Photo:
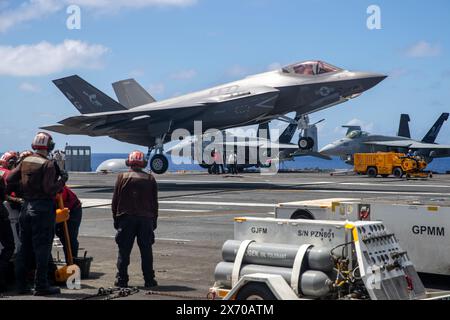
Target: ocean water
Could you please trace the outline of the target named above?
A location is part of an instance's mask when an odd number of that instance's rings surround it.
[[[291,161],[287,161],[281,164],[281,169],[351,169],[352,167],[346,164],[338,158],[334,158],[331,160],[325,160],[313,157],[298,157]],[[115,158],[121,158],[126,159],[128,155],[127,154],[113,153],[93,153],[91,161],[94,172],[98,166],[104,161]],[[428,165],[427,170],[432,170],[433,172],[444,173],[450,170],[450,158],[443,158],[439,159],[435,159],[432,163]],[[204,170],[196,164],[185,164],[175,165],[169,158],[169,171],[190,170]]]

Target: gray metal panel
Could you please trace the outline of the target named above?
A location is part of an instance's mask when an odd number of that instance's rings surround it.
[[[286,220],[267,218],[246,218],[240,223],[239,217],[234,225],[235,240],[253,240],[264,243],[275,243],[296,245],[309,244],[321,247],[332,248],[345,242],[345,222],[329,221],[291,220]]]
[[[69,171],[78,172],[92,172],[91,163],[91,148],[87,146],[66,146],[65,151],[65,170]]]
[[[127,108],[130,109],[140,106],[152,103],[156,101],[135,79],[127,79],[125,80],[119,81],[112,84],[113,88],[120,103]]]

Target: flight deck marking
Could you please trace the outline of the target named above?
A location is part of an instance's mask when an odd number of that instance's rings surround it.
[[[370,194],[393,194],[405,196],[410,195],[424,195],[445,196],[450,196],[450,193],[445,193],[423,192],[414,192],[392,191],[380,191],[358,190],[332,190],[320,189],[318,190],[306,190],[316,193],[339,193]],[[300,191],[305,192],[305,189]]]
[[[213,205],[224,206],[255,207],[272,207],[276,204],[270,203],[259,203],[237,202],[215,202],[209,201],[211,202],[195,201],[181,201],[177,200],[171,201],[164,200],[159,202],[159,204],[176,204],[199,205]],[[83,205],[83,208],[95,207],[98,208],[110,208],[111,200],[105,199],[80,199]],[[194,210],[187,210],[192,212]]]
[[[190,201],[159,201],[160,204],[182,204],[203,205],[209,205],[230,206],[240,206],[259,207],[272,207],[276,204],[252,203],[232,202],[210,202]]]
[[[324,181],[312,182],[299,182],[265,181],[225,181],[227,180],[221,181],[196,180],[165,180],[161,179],[161,180],[157,179],[157,182],[184,184],[189,183],[196,183],[219,184],[260,184],[281,185],[279,186],[287,185],[291,186],[306,185],[311,185],[332,184],[336,184],[337,182]]]
[[[212,212],[211,210],[207,210],[189,209],[168,209],[164,208],[164,209],[159,208],[158,211],[169,212],[182,212],[203,213],[207,213]]]
[[[363,183],[345,182],[341,182],[340,185],[350,185],[369,186],[386,186],[405,187],[421,187],[440,188],[450,188],[450,185],[435,185],[429,184],[431,185],[421,184],[391,184],[387,182],[385,183]]]
[[[154,239],[156,240],[167,241],[184,242],[192,242],[193,240],[182,239],[170,238],[158,238],[158,237]],[[81,234],[78,236],[83,237],[100,238],[114,238],[117,236],[96,236],[85,234]]]

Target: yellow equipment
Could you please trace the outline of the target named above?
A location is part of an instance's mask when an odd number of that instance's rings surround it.
[[[56,223],[63,223],[64,231],[64,235],[66,247],[67,255],[66,260],[66,265],[60,268],[55,271],[55,278],[58,283],[62,283],[66,282],[73,273],[68,273],[68,267],[74,264],[73,261],[73,257],[71,249],[71,246],[67,222],[70,217],[69,213],[71,213],[69,209],[64,207],[63,199],[61,194],[57,194],[57,200],[58,208],[56,211]]]
[[[354,171],[359,174],[366,174],[370,177],[375,177],[380,174],[383,177],[387,177],[392,174],[396,177],[400,178],[406,175],[407,178],[412,177],[428,177],[428,173],[422,171],[426,168],[427,164],[423,159],[419,157],[406,155],[402,153],[386,152],[380,152],[378,153],[359,153],[354,155]]]

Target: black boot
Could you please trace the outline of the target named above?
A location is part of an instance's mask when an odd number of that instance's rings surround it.
[[[44,296],[60,294],[61,292],[60,288],[58,287],[54,287],[48,286],[50,287],[44,288],[35,289],[34,295],[37,296]]]
[[[116,287],[123,288],[128,288],[128,282],[126,281],[116,280],[114,283],[115,288]]]
[[[157,281],[153,278],[153,279],[146,280],[145,283],[144,287],[147,289],[150,289],[158,286],[158,285]]]

